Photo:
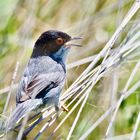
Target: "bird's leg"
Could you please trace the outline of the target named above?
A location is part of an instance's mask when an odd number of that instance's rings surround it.
[[[63,111],[68,112],[69,110],[68,109],[63,102],[58,103],[60,102],[55,102],[55,109],[57,113],[60,109],[61,107]]]
[[[61,101],[60,106],[63,110],[63,111],[68,112],[69,111],[65,104],[62,102]]]
[[[69,110],[68,109],[63,102],[55,102],[55,110],[57,114],[57,118],[58,118],[60,114],[60,110],[62,107],[63,111],[68,112]]]

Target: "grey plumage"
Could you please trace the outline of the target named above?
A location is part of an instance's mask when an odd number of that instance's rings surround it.
[[[41,105],[48,104],[54,104],[57,111],[59,108],[59,97],[62,89],[64,85],[66,75],[65,70],[64,53],[67,49],[59,45],[58,45],[54,42],[58,37],[62,37],[64,36],[66,40],[70,39],[70,36],[62,32],[56,31],[47,31],[41,35],[35,44],[35,46],[30,60],[25,70],[18,89],[16,98],[17,106],[10,118],[10,121],[8,125],[8,129],[12,128],[16,122],[24,116],[29,112],[37,108]],[[53,48],[48,48],[51,47]]]
[[[31,59],[25,71],[18,90],[16,99],[17,103],[21,103],[22,102],[28,98],[39,98],[42,95],[43,95],[44,91],[48,91],[48,92],[52,89],[58,87],[62,88],[64,83],[66,74],[65,73],[64,69],[61,64],[58,63],[48,56],[42,56],[40,57]]]
[[[31,111],[37,108],[41,105],[42,105],[42,100],[40,99],[30,99],[32,100],[28,100],[25,102],[17,105],[17,106],[14,111],[10,117],[10,119],[8,121],[7,130],[9,130],[13,128],[14,128],[14,127],[16,123],[17,122],[27,114]]]
[[[66,47],[65,44],[66,43],[71,40],[71,37],[67,34],[59,31],[49,30],[51,31],[44,32],[39,38],[36,42],[34,47],[33,52],[26,68],[24,72],[17,91],[16,102],[17,105],[9,120],[8,129],[12,129],[17,121],[25,116],[29,112],[47,104],[54,104],[56,111],[59,110],[59,97],[65,82],[66,74],[65,62],[70,47]]]

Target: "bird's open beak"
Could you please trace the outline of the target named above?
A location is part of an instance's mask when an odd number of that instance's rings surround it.
[[[69,41],[65,43],[65,47],[69,47],[73,46],[82,47],[82,45],[80,44],[74,43],[75,40],[79,40],[83,38],[81,37],[73,37],[75,38],[71,38],[70,41]]]

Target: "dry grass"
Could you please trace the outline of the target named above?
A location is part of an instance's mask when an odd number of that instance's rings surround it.
[[[17,137],[18,140],[20,140],[22,134],[28,138],[26,139],[34,139],[34,140],[47,138],[50,139],[78,139],[82,140],[95,138],[96,139],[104,139],[108,140],[121,139],[127,139],[131,138],[131,140],[138,139],[140,138],[139,132],[137,133],[140,120],[139,105],[139,101],[135,102],[134,95],[138,101],[139,97],[135,92],[139,92],[140,84],[140,77],[139,73],[140,61],[140,28],[138,12],[140,7],[140,1],[130,2],[132,1],[126,1],[122,2],[118,0],[115,4],[108,1],[96,1],[96,4],[90,5],[91,1],[79,2],[76,4],[72,2],[65,1],[41,2],[36,0],[34,1],[31,0],[24,3],[17,3],[16,9],[12,12],[23,11],[23,16],[20,12],[16,14],[18,18],[21,16],[23,17],[18,21],[20,25],[16,32],[11,38],[17,38],[17,33],[19,34],[18,38],[18,42],[11,40],[10,41],[24,46],[22,55],[16,65],[11,82],[10,86],[0,90],[0,96],[7,96],[7,100],[5,103],[3,114],[5,114],[8,109],[9,103],[13,88],[17,88],[16,80],[20,74],[19,65],[23,65],[24,59],[28,50],[26,44],[31,45],[34,39],[30,37],[34,32],[37,34],[45,29],[51,28],[51,25],[63,30],[63,24],[67,31],[75,35],[76,34],[83,35],[84,38],[83,43],[84,47],[80,52],[77,48],[71,52],[69,63],[67,67],[68,73],[68,78],[67,82],[69,86],[61,96],[60,100],[69,108],[69,112],[66,113],[61,110],[58,115],[54,110],[53,106],[45,108],[36,116],[25,123]],[[134,100],[137,110],[135,123],[133,123],[134,127],[131,132],[129,127],[122,129],[127,125],[120,127],[118,123],[123,123],[124,118],[129,116],[129,112],[128,114],[123,113],[120,106],[129,99]],[[130,100],[130,106],[126,104],[125,107],[132,113],[131,104]],[[83,11],[78,12],[76,9],[83,5]],[[113,21],[117,25],[116,29],[110,24],[114,24],[110,21]],[[52,16],[57,10],[57,15],[51,18],[48,16]],[[114,14],[115,12],[117,15],[117,21],[115,21]],[[26,21],[23,20],[26,14],[28,15]],[[30,14],[27,14],[28,9],[30,9]],[[73,12],[72,10],[68,7],[73,7]],[[112,29],[105,30],[107,27]],[[38,15],[35,14],[38,9]],[[65,17],[69,17],[67,21]],[[20,129],[20,125],[16,127]],[[93,11],[94,16],[91,16]],[[66,11],[64,14],[62,10]],[[50,14],[46,15],[48,11]],[[57,20],[57,26],[55,25]],[[110,37],[109,33],[112,34]],[[20,50],[18,53],[21,54]],[[39,125],[36,126],[37,122]]]

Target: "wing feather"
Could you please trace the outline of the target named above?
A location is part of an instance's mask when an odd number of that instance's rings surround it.
[[[28,82],[27,81],[28,85],[25,85],[22,87],[22,91],[24,91],[24,94],[20,95],[22,94],[20,94],[19,102],[23,102],[27,100],[32,98],[32,99],[34,98],[43,90],[50,87],[51,84],[51,88],[54,88],[55,87],[64,80],[64,76],[63,79],[61,75],[62,73],[59,71],[56,72],[44,74],[42,74],[35,76],[34,77],[30,82]]]
[[[20,83],[16,98],[18,104],[32,98],[36,98],[37,94],[38,96],[40,92],[45,89],[47,90],[47,88],[50,89],[54,88],[58,85],[62,83],[61,82],[65,80],[65,72],[62,66],[54,61],[50,58],[46,58],[45,61],[42,57],[42,60],[38,59],[39,60],[30,60],[30,62],[25,70],[24,74]],[[47,63],[44,63],[45,62]]]

